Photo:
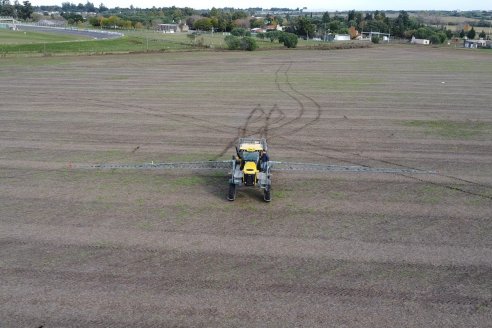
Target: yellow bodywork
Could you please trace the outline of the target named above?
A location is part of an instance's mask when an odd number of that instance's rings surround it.
[[[249,161],[250,162],[246,162],[243,169],[244,174],[255,174],[259,171],[257,169],[257,165],[255,162]]]
[[[250,152],[259,151],[263,150],[263,146],[259,143],[243,143],[245,144],[241,144],[239,149],[242,150]]]

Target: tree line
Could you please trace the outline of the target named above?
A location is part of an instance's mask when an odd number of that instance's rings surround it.
[[[24,1],[21,5],[17,0],[13,4],[8,0],[0,0],[0,16],[7,16],[22,20],[27,20],[31,19],[34,11],[32,4],[28,1]]]
[[[158,24],[167,23],[186,24],[192,29],[203,31],[230,32],[237,28],[251,29],[268,27],[270,30],[279,25],[283,26],[285,32],[293,34],[305,39],[322,38],[328,34],[349,34],[353,38],[364,32],[371,32],[389,33],[392,37],[409,39],[413,37],[430,39],[432,43],[441,43],[453,37],[475,37],[475,31],[472,25],[472,30],[452,31],[443,26],[426,24],[420,18],[410,15],[405,11],[399,11],[397,16],[388,17],[384,11],[363,12],[351,10],[346,14],[324,12],[323,14],[303,13],[299,11],[291,11],[285,10],[283,15],[268,14],[259,18],[252,15],[261,8],[253,8],[242,10],[231,8],[214,8],[207,10],[197,10],[187,7],[150,8],[142,9],[131,6],[127,8],[108,8],[102,3],[97,7],[89,1],[84,4],[76,4],[64,1],[61,6],[41,6],[36,8],[48,12],[59,11],[69,24],[78,24],[86,22],[95,27],[131,29],[132,28],[157,28]],[[21,19],[30,19],[33,11],[29,1],[25,1],[23,6],[17,1],[12,5],[9,0],[0,0],[0,15],[11,16]],[[483,19],[486,13],[481,13]],[[484,35],[483,30],[479,35]]]

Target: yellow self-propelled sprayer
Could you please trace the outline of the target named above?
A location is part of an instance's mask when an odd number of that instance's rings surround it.
[[[265,139],[244,138],[240,138],[236,146],[236,155],[233,156],[231,177],[229,181],[229,185],[228,200],[233,201],[236,197],[237,186],[253,186],[264,190],[264,199],[267,203],[271,201],[271,184],[270,165],[269,158],[267,154],[267,144]]]

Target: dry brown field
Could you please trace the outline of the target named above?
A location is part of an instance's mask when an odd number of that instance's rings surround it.
[[[283,51],[177,53],[0,59],[0,327],[491,327],[492,307],[492,53],[486,51],[400,46],[330,51],[287,50]],[[437,174],[402,174],[279,172],[274,173],[272,203],[265,203],[259,190],[241,188],[235,202],[226,201],[228,172],[181,170],[93,170],[81,168],[85,164],[165,162],[229,159],[233,152],[232,142],[242,134],[268,137],[271,160],[377,167],[414,168],[433,171]]]

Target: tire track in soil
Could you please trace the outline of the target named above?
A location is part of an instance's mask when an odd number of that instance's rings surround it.
[[[316,148],[346,155],[359,157],[362,160],[369,160],[402,168],[415,170],[426,171],[418,168],[386,160],[379,159],[357,153],[347,152],[337,149],[304,141],[305,142],[297,142]],[[457,191],[474,196],[476,196],[492,200],[492,197],[485,192],[475,192],[458,187],[443,183],[439,183],[423,179],[415,176],[402,173],[391,173],[393,174],[418,181],[424,183],[444,188],[450,190]],[[352,164],[365,167],[372,167],[357,161],[348,161],[322,153],[308,150],[302,147],[296,147],[292,146],[292,142],[289,142],[289,147],[304,152],[308,152],[326,158],[340,160]],[[449,175],[436,172],[434,175],[462,182],[467,184],[492,190],[492,186]],[[287,137],[279,136],[279,138],[289,141],[291,140]]]
[[[264,236],[237,236],[206,234],[198,234],[169,231],[161,231],[157,233],[139,231],[136,239],[134,230],[101,228],[96,231],[89,227],[71,226],[72,235],[58,236],[57,241],[62,244],[85,246],[94,245],[102,240],[111,244],[113,249],[150,249],[154,252],[165,251],[220,253],[236,256],[245,256],[253,254],[261,256],[334,260],[385,263],[391,260],[402,265],[409,264],[415,265],[470,266],[492,267],[492,249],[485,247],[441,246],[413,244],[387,243],[356,241],[350,241],[342,239],[307,239],[286,237]],[[7,224],[2,224],[4,232],[0,231],[0,240],[16,240],[20,238],[29,238],[31,243],[53,243],[54,234],[63,234],[63,229],[57,226],[34,224]],[[127,240],[126,244],[122,245],[122,240]]]
[[[299,104],[300,108],[299,114],[296,118],[277,127],[280,128],[292,123],[300,119],[304,113],[305,107],[301,100],[292,93],[296,93],[312,102],[317,109],[317,113],[316,118],[300,127],[277,135],[270,136],[270,139],[277,138],[290,141],[285,135],[291,135],[303,129],[308,126],[313,124],[321,118],[321,106],[317,103],[315,99],[304,94],[295,89],[289,81],[288,75],[292,62],[288,67],[284,72],[286,83],[291,92],[286,91],[282,89],[278,80],[278,75],[280,71],[280,67],[276,72],[276,78],[275,80],[278,90],[290,97]],[[341,150],[306,142],[296,141],[298,143],[306,144],[318,148],[347,155],[356,156],[364,160],[370,160],[389,165],[415,170],[422,170],[422,169],[393,162],[374,158],[369,156],[361,155],[358,153],[345,152]],[[430,184],[451,190],[462,192],[470,195],[477,196],[492,200],[492,197],[484,193],[475,192],[446,184],[438,183],[402,173],[394,173],[398,175],[425,183]],[[353,161],[349,161],[335,157],[306,150],[304,147],[298,147],[288,146],[288,148],[293,148],[300,151],[313,153],[330,159],[336,159],[345,163],[366,167],[371,167],[360,162]],[[444,177],[476,186],[492,189],[492,186],[485,184],[449,175],[438,173],[435,174],[439,176]],[[288,141],[289,146],[293,144]]]
[[[224,155],[235,143],[239,137],[246,137],[256,135],[263,137],[269,137],[270,139],[279,138],[291,141],[283,135],[290,135],[300,131],[306,127],[313,124],[321,118],[321,107],[314,98],[310,97],[305,94],[300,92],[293,87],[289,80],[288,73],[292,65],[292,61],[283,72],[285,79],[285,83],[290,91],[282,89],[279,77],[282,69],[285,65],[283,64],[275,71],[275,83],[279,91],[285,94],[299,105],[298,113],[296,117],[273,128],[270,127],[269,119],[273,112],[280,112],[280,118],[275,122],[277,123],[285,118],[285,114],[279,109],[276,103],[267,115],[260,105],[256,106],[249,114],[244,125],[239,128],[229,125],[221,125],[229,130],[217,128],[216,124],[207,120],[198,118],[192,115],[184,114],[178,114],[163,110],[156,112],[153,108],[140,105],[130,105],[123,103],[114,101],[86,98],[86,101],[90,101],[95,105],[104,107],[108,107],[108,103],[114,105],[116,109],[132,112],[136,112],[157,117],[169,119],[168,115],[173,116],[175,121],[190,124],[213,131],[223,133],[230,133],[230,130],[238,130],[236,137],[227,144],[223,151],[213,158],[216,159]],[[305,105],[296,94],[309,100],[317,109],[317,113],[315,118],[302,126],[285,131],[281,134],[277,134],[269,135],[269,132],[278,130],[301,119],[305,111]],[[314,147],[339,153],[345,155],[356,156],[364,160],[370,160],[385,164],[416,170],[422,169],[389,161],[374,158],[356,153],[346,152],[333,148],[314,144],[312,143],[295,141],[298,143],[306,144]],[[460,192],[467,194],[492,200],[492,196],[485,193],[475,192],[447,184],[437,183],[401,173],[394,173],[398,175],[421,182]],[[302,147],[298,147],[288,146],[299,151],[308,152],[321,156],[325,158],[334,159],[351,164],[366,167],[371,167],[360,162],[346,160],[324,154],[320,154],[313,151],[309,151]],[[492,190],[492,186],[449,175],[438,173],[435,174],[439,176],[476,186]],[[256,130],[250,130],[249,125],[253,122],[259,121],[263,116],[266,116],[264,125]],[[71,99],[64,97],[56,96],[51,99],[70,101]],[[251,119],[258,110],[263,114],[255,119]],[[41,97],[44,94],[36,94]]]
[[[292,61],[288,65],[282,64],[275,72],[275,83],[277,90],[293,100],[298,106],[297,113],[295,117],[286,121],[281,123],[287,117],[284,111],[282,111],[276,102],[267,113],[262,109],[260,105],[252,109],[242,127],[238,128],[237,134],[214,159],[220,158],[236,143],[239,138],[256,136],[262,138],[267,138],[272,139],[279,136],[282,128],[287,127],[297,122],[302,119],[306,112],[306,105],[302,99],[305,98],[316,108],[316,115],[313,119],[299,127],[287,129],[282,131],[282,135],[286,134],[291,135],[302,130],[308,126],[317,122],[321,116],[321,106],[314,98],[310,97],[294,88],[289,79],[288,73],[292,66]],[[264,125],[254,130],[248,126],[259,121],[263,117],[264,119]],[[283,88],[280,79],[281,72],[284,78],[284,83],[287,87],[287,90]],[[256,119],[252,119],[257,111],[261,111],[262,115]],[[272,122],[272,116],[277,113],[279,116]],[[277,130],[279,134],[271,134]]]
[[[300,131],[306,127],[315,123],[321,116],[321,106],[312,98],[298,91],[293,87],[288,78],[288,72],[293,64],[291,62],[283,73],[285,77],[285,82],[290,91],[283,90],[280,83],[279,75],[284,65],[280,66],[275,73],[275,83],[278,90],[293,99],[300,106],[296,117],[271,129],[269,119],[274,112],[279,112],[280,116],[273,124],[278,123],[285,118],[285,113],[278,108],[276,103],[267,115],[259,104],[249,114],[243,126],[239,128],[229,125],[221,125],[228,129],[226,130],[217,127],[215,123],[186,114],[178,114],[163,110],[157,111],[150,107],[139,105],[130,105],[120,102],[87,98],[86,100],[91,102],[97,106],[108,107],[108,103],[114,105],[113,108],[131,112],[137,112],[143,114],[161,118],[169,119],[169,114],[173,117],[172,119],[178,122],[190,124],[199,127],[222,133],[230,133],[230,130],[238,130],[236,137],[227,144],[223,151],[214,157],[215,160],[226,154],[236,142],[239,137],[245,137],[257,135],[261,137],[278,138],[290,141],[284,134],[289,135]],[[314,104],[317,109],[316,117],[311,121],[299,127],[278,134],[268,135],[272,130],[275,131],[301,119],[305,111],[305,106],[299,97],[295,96],[295,93],[307,99]],[[330,147],[315,144],[308,142],[303,142],[295,141],[316,148],[339,153],[345,155],[356,156],[364,160],[371,160],[384,164],[417,170],[422,169],[389,161],[373,158],[369,156],[344,151]],[[446,184],[438,183],[412,176],[399,173],[394,174],[425,183],[430,184],[451,190],[462,192],[470,195],[477,196],[492,200],[492,196],[483,193],[470,191],[462,188]],[[350,161],[336,157],[307,150],[303,147],[294,147],[290,142],[288,147],[300,151],[318,155],[330,159],[334,159],[345,163],[367,167],[371,167],[358,161]],[[436,175],[473,185],[489,189],[492,189],[492,186],[476,182],[445,174],[436,173]],[[248,127],[251,123],[260,121],[264,117],[265,123],[262,127],[252,130]],[[69,101],[69,98],[56,96],[52,99]],[[253,117],[258,111],[262,114],[255,118]],[[44,94],[36,94],[41,97]]]
[[[96,107],[108,107],[133,113],[138,113],[166,119],[171,119],[177,122],[189,124],[202,128],[216,132],[225,133],[230,133],[230,130],[237,130],[237,134],[235,138],[228,143],[222,152],[215,156],[215,159],[219,158],[224,155],[235,143],[239,137],[257,136],[268,138],[275,138],[270,133],[292,124],[300,120],[305,115],[306,107],[302,100],[296,94],[309,100],[316,108],[316,117],[312,120],[299,127],[285,131],[281,134],[293,134],[318,121],[321,116],[321,106],[312,98],[296,90],[290,81],[288,73],[292,66],[292,62],[285,67],[284,63],[275,71],[275,83],[277,90],[291,98],[299,106],[297,116],[279,125],[286,117],[285,113],[279,108],[278,104],[274,104],[272,108],[267,113],[258,105],[250,111],[245,123],[239,128],[231,125],[221,124],[222,128],[218,128],[216,123],[191,115],[182,113],[178,114],[170,111],[161,109],[158,111],[151,107],[140,105],[130,105],[126,103],[112,100],[101,100],[93,98],[85,98],[85,101]],[[72,101],[69,98],[58,95],[50,98],[57,101]],[[283,74],[288,90],[283,90],[280,80],[280,73],[284,73]],[[262,121],[263,120],[264,124],[258,128],[250,128],[251,124]],[[30,93],[35,96],[42,96],[45,94],[39,93]],[[255,117],[257,113],[261,114]]]
[[[308,126],[313,124],[321,118],[321,106],[314,98],[310,97],[305,94],[300,92],[293,87],[289,80],[288,73],[292,65],[291,62],[284,72],[286,84],[290,90],[290,92],[282,89],[278,78],[282,65],[276,72],[275,82],[278,90],[291,98],[299,104],[300,109],[297,117],[277,127],[276,130],[293,123],[302,118],[306,108],[300,98],[295,96],[294,93],[298,94],[302,97],[307,98],[317,109],[316,117],[311,121],[302,126],[277,135],[270,136],[270,140],[275,138],[279,138],[291,141],[283,135],[291,135],[302,130]],[[307,142],[303,142],[295,141],[298,143],[307,144],[314,147],[340,153],[344,155],[358,156],[362,159],[367,159],[381,163],[413,170],[422,170],[422,169],[390,161],[378,159],[368,156],[361,155],[357,153],[346,152],[336,149]],[[395,174],[421,182],[441,187],[447,189],[462,192],[470,195],[477,196],[492,200],[492,196],[485,193],[475,192],[446,184],[438,183],[401,173],[395,173]],[[483,188],[492,189],[492,186],[450,175],[436,173],[436,175]],[[371,167],[359,162],[349,161],[323,154],[315,153],[326,158],[340,160],[346,163],[357,165],[365,167]],[[290,146],[289,148],[293,148],[299,151],[308,151],[302,147],[299,148]],[[265,128],[268,130],[268,124]],[[288,144],[293,144],[289,142]]]
[[[190,124],[197,127],[216,132],[230,134],[232,130],[237,130],[236,126],[222,124],[220,125],[227,129],[218,128],[216,123],[204,119],[198,118],[196,116],[185,114],[179,114],[166,110],[157,110],[151,107],[140,105],[130,105],[126,103],[109,100],[101,100],[93,98],[85,98],[85,102],[97,107],[108,108],[112,108],[132,113],[138,113],[168,120],[173,120],[180,123]],[[69,97],[55,96],[51,99],[59,101],[70,101]],[[42,96],[45,94],[37,93],[39,94],[31,93],[33,95]],[[123,160],[127,156],[119,158],[119,160]],[[111,160],[115,162],[115,159]]]
[[[38,269],[17,267],[10,268],[0,268],[1,277],[12,276],[38,280],[44,275],[46,279],[56,281],[58,285],[61,281],[83,283],[89,283],[95,281],[118,281],[118,284],[136,285],[140,288],[147,286],[161,290],[193,289],[225,290],[243,293],[260,292],[267,292],[271,294],[291,294],[321,296],[326,297],[373,298],[404,302],[409,301],[426,304],[470,306],[472,311],[482,306],[489,307],[492,298],[477,297],[462,295],[450,292],[409,292],[390,289],[388,290],[377,289],[373,287],[361,288],[342,287],[331,285],[308,285],[304,283],[259,283],[248,285],[237,283],[229,280],[225,281],[198,278],[194,277],[189,279],[167,275],[136,275],[112,273]],[[103,254],[98,258],[102,258]]]

